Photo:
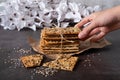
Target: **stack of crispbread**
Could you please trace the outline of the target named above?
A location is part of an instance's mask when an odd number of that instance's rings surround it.
[[[79,52],[80,39],[79,41],[78,36],[79,31],[80,33],[80,29],[78,28],[73,27],[70,27],[66,28],[44,28],[41,33],[40,48],[40,49],[43,53],[47,54],[66,53],[64,54],[69,53]]]

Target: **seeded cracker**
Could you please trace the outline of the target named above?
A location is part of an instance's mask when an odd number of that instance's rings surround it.
[[[45,31],[44,36],[56,35],[60,35],[61,31],[63,33],[61,34],[68,35],[73,34],[71,35],[76,34],[77,34],[81,31],[80,30],[79,28],[69,27],[67,28],[44,28],[44,33]]]
[[[42,65],[45,67],[47,67],[57,69],[64,70],[73,71],[73,70],[78,59],[78,57],[67,57],[65,58],[61,58],[54,61],[47,62]]]
[[[41,33],[40,45],[39,46],[41,51],[45,54],[49,54],[53,53],[51,54],[58,53],[56,54],[63,53],[61,54],[66,53],[68,53],[66,54],[71,53],[78,52],[79,50],[80,40],[78,38],[78,34],[80,31],[80,29],[78,28],[73,27],[69,27],[67,28],[44,28]]]
[[[43,55],[37,54],[33,55],[31,55],[22,57],[20,58],[22,62],[26,68],[29,67],[33,67],[40,66],[41,62],[43,59]]]

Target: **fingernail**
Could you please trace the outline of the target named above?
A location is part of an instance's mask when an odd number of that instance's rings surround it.
[[[79,26],[76,25],[73,27],[77,28]]]
[[[83,38],[84,38],[84,36],[81,32],[78,36],[80,39]]]

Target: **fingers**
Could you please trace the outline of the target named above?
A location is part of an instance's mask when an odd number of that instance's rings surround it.
[[[105,36],[108,32],[104,30],[101,29],[101,27],[98,27],[94,29],[89,33],[90,34],[85,37],[80,39],[84,41],[85,40],[91,37],[92,38],[91,41],[93,42],[97,41]],[[87,33],[86,32],[86,34],[87,34]],[[79,35],[80,35],[80,34],[79,33]]]
[[[107,33],[101,31],[100,33],[94,36],[91,40],[93,42],[97,41],[103,38]]]
[[[96,35],[100,33],[100,31],[99,27],[94,29],[90,32],[89,37],[90,35],[90,37],[94,35]]]
[[[79,27],[80,28],[87,23],[91,21],[90,20],[89,17],[87,17],[85,18],[77,24],[76,23],[75,27]]]
[[[83,39],[83,41],[91,37],[100,33],[100,29],[98,28],[96,28],[92,30],[85,38],[81,38],[82,41]],[[78,36],[79,36],[79,35],[78,34]]]
[[[96,13],[94,13],[84,18],[83,19],[83,20],[79,22],[79,23],[75,25],[75,27],[79,27],[80,28],[87,23],[93,21],[91,20],[95,19],[96,14],[95,16]]]
[[[89,36],[90,32],[95,28],[97,27],[97,23],[96,25],[95,22],[92,22],[91,24],[86,27],[80,32],[78,36],[80,39],[84,39]]]

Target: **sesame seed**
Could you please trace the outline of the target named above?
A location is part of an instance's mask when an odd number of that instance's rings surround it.
[[[5,60],[4,58],[4,63],[5,65],[9,64],[11,65],[7,67],[9,68],[7,69],[12,70],[19,68],[22,68],[20,69],[25,68],[21,62],[20,57],[27,55],[30,55],[28,54],[32,53],[32,49],[31,48],[27,49],[18,47],[16,48],[10,49],[10,52],[11,50],[13,54],[8,54],[7,58]],[[48,68],[40,66],[41,67],[35,67],[32,69],[30,69],[30,74],[32,74],[28,77],[32,80],[34,80],[34,78],[38,75],[39,76],[40,75],[46,77],[51,76],[58,72],[58,70],[50,68]],[[3,52],[7,49],[4,49],[0,48]],[[8,51],[9,53],[9,50]]]

